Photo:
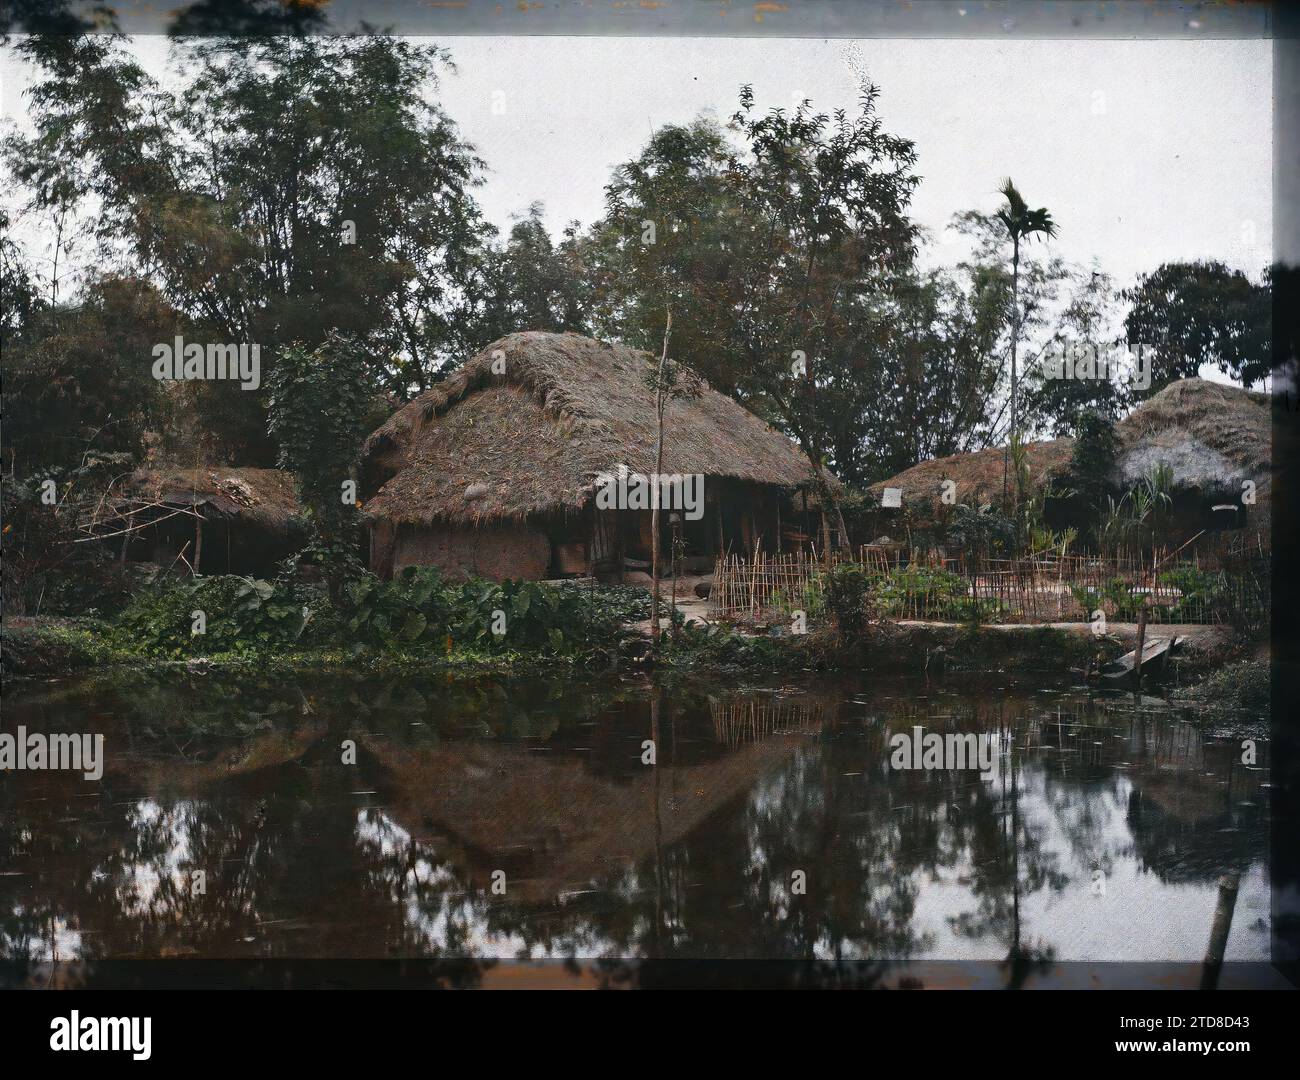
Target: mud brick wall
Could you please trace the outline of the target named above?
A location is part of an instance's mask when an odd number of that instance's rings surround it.
[[[551,561],[551,543],[545,534],[527,526],[515,524],[499,524],[476,527],[435,525],[428,527],[402,526],[398,529],[392,560],[392,573],[398,573],[407,566],[437,566],[451,579],[474,577],[496,580],[510,578],[535,580],[547,577]]]

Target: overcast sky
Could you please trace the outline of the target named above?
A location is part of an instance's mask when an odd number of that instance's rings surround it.
[[[1265,41],[882,41],[479,38],[447,41],[459,71],[443,83],[444,105],[492,169],[479,198],[490,218],[501,225],[535,198],[544,202],[553,232],[573,217],[587,223],[600,213],[610,169],[640,151],[653,127],[709,112],[724,120],[734,112],[739,85],[751,82],[760,105],[788,105],[806,95],[818,109],[855,108],[858,86],[848,55],[852,49],[881,91],[878,107],[889,131],[915,141],[921,182],[913,202],[914,217],[940,240],[952,213],[969,208],[993,209],[1001,180],[1009,174],[1032,205],[1049,206],[1060,226],[1059,252],[1083,263],[1095,258],[1121,283],[1165,260],[1216,257],[1256,274],[1271,260],[1271,45]],[[504,93],[504,116],[492,113],[495,92]]]
[[[654,127],[710,113],[724,121],[733,113],[740,84],[752,83],[760,106],[785,105],[807,96],[818,109],[856,108],[855,62],[880,87],[879,110],[889,131],[915,141],[921,182],[913,202],[913,216],[939,241],[932,257],[950,260],[965,251],[944,229],[954,211],[995,208],[1000,181],[1009,174],[1031,204],[1048,206],[1060,226],[1055,250],[1072,261],[1097,262],[1123,287],[1139,272],[1173,259],[1218,258],[1256,275],[1271,259],[1271,44],[1265,40],[1169,41],[782,40],[645,38],[445,38],[458,70],[443,81],[442,103],[489,166],[486,186],[476,193],[490,220],[503,228],[532,201],[543,201],[552,233],[574,218],[586,224],[599,214],[611,168],[639,152]],[[1,66],[4,115],[21,118],[26,77],[7,49]],[[138,38],[135,49],[147,68],[165,80],[166,38]]]

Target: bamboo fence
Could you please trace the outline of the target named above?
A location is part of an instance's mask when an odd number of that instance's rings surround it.
[[[1150,622],[1217,623],[1230,621],[1235,613],[1268,610],[1268,555],[1263,549],[1204,564],[1195,553],[1176,561],[1166,561],[1163,552],[1153,558],[1082,555],[1042,555],[1008,559],[968,559],[868,546],[819,559],[815,552],[728,554],[717,558],[710,595],[710,613],[720,621],[751,622],[786,620],[802,610],[811,625],[821,612],[824,575],[833,565],[856,563],[875,581],[876,600],[887,617],[900,620],[955,621],[977,615],[984,621],[1041,623],[1087,621],[1100,609],[1112,621],[1133,621],[1143,601]]]
[[[710,710],[716,740],[733,749],[745,742],[758,742],[771,736],[791,734],[813,734],[821,730],[826,718],[825,710],[820,702],[780,700],[761,702],[751,697],[710,702]]]

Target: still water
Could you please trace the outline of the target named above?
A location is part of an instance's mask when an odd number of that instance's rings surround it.
[[[103,733],[104,777],[97,782],[67,771],[0,774],[0,956],[31,961],[174,957],[681,958],[1004,960],[1011,951],[1048,961],[1200,961],[1205,954],[1222,874],[1240,881],[1226,958],[1251,961],[1268,957],[1268,745],[1260,739],[1254,765],[1243,765],[1240,732],[1207,733],[1152,697],[976,682],[846,681],[818,677],[761,685],[597,679],[504,682],[309,674],[292,679],[186,673],[43,682],[6,690],[4,731]],[[890,737],[920,726],[927,732],[1001,734],[993,772],[892,769]]]

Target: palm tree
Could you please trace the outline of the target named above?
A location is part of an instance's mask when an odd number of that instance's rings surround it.
[[[1011,371],[1010,432],[1013,439],[1017,436],[1017,351],[1020,326],[1020,308],[1018,299],[1020,248],[1021,241],[1040,233],[1050,238],[1056,235],[1056,225],[1047,208],[1030,209],[1009,177],[999,190],[1006,200],[1006,205],[996,213],[1005,228],[1013,246],[1013,312],[1011,342]],[[1004,453],[1004,503],[1007,495],[1007,460]]]

